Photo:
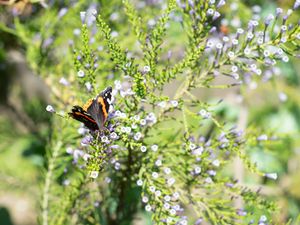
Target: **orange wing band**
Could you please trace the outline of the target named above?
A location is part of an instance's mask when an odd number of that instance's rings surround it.
[[[99,96],[98,101],[101,105],[102,107],[102,111],[104,115],[105,119],[106,121],[106,119],[108,115],[108,114],[104,101],[102,97],[100,97]]]

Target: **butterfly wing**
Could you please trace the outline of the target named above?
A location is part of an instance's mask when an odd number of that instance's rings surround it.
[[[95,98],[91,104],[87,109],[87,111],[97,123],[100,130],[103,129],[104,123],[106,122],[108,115],[110,104],[111,95],[112,89],[111,87],[108,87]]]
[[[88,114],[92,115],[91,116],[97,124],[99,130],[101,130],[103,127],[105,122],[105,118],[103,113],[102,111],[102,107],[95,99],[93,102],[87,110]]]
[[[73,111],[68,114],[73,118],[81,122],[88,128],[93,131],[98,130],[102,130],[108,116],[109,106],[110,108],[110,102],[112,89],[113,88],[109,87],[103,91],[94,99],[89,99],[83,107],[77,106],[73,106],[72,110]]]
[[[99,129],[97,124],[93,117],[84,110],[83,109],[82,107],[78,106],[73,106],[72,111],[73,112],[68,113],[72,118],[81,122],[89,129],[94,131]]]

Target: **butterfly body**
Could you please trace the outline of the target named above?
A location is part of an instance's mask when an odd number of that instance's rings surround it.
[[[110,103],[112,88],[108,87],[97,96],[93,99],[89,99],[83,107],[77,106],[73,106],[72,110],[69,114],[72,118],[81,122],[89,129],[93,131],[99,130],[103,130],[104,129],[104,125],[107,119],[110,105]]]

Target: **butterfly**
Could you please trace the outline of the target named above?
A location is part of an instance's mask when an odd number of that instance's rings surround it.
[[[73,106],[72,110],[68,113],[70,117],[83,123],[86,127],[92,131],[100,130],[104,130],[104,125],[107,119],[110,105],[111,97],[112,87],[107,87],[107,88],[94,98],[89,100],[85,103],[83,107],[81,107],[77,105]]]

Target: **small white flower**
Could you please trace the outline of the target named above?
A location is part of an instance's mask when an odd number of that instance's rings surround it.
[[[236,2],[232,2],[234,3],[231,3],[230,8],[233,12],[234,11],[238,9],[238,4]]]
[[[207,113],[208,112],[204,109],[201,109],[199,112],[199,114],[203,117],[205,117]]]
[[[217,159],[213,161],[212,164],[217,167],[221,166],[220,165],[220,161]]]
[[[91,171],[90,176],[91,178],[95,178],[94,179],[98,177],[99,172],[97,171]]]
[[[218,11],[215,11],[213,16],[213,20],[214,20],[218,19],[221,15]]]
[[[238,71],[238,67],[234,65],[234,66],[231,67],[231,71],[235,73],[236,72]]]
[[[201,167],[197,167],[199,166],[195,167],[194,172],[195,170],[195,174],[200,174],[201,172]]]
[[[140,150],[143,152],[146,152],[147,151],[147,147],[145,146],[141,146]]]
[[[134,139],[138,141],[138,139],[139,141],[142,136],[141,132],[137,132],[134,136]]]
[[[125,127],[126,134],[127,132],[129,134],[131,131],[131,127]]]
[[[163,207],[167,210],[170,208],[170,204],[168,203],[164,203]]]
[[[106,136],[102,136],[101,139],[102,142],[104,143],[108,142],[108,137]]]
[[[196,145],[194,143],[190,143],[189,145],[189,149],[192,150],[196,148]]]
[[[258,21],[254,20],[252,20],[252,25],[256,27],[257,26],[259,25]]]
[[[214,43],[211,41],[207,41],[207,47],[209,47],[210,48],[214,46]]]
[[[118,137],[118,135],[114,132],[113,131],[110,135],[110,138],[114,140],[116,140]]]
[[[150,186],[149,188],[150,192],[154,193],[156,189],[155,186]]]
[[[283,58],[282,56],[282,61],[284,62],[288,62],[289,60],[288,56],[284,56]]]
[[[192,153],[192,154],[197,155],[201,155],[203,151],[203,147],[201,146],[199,146],[199,147],[193,150]]]
[[[212,177],[207,177],[205,180],[206,183],[212,183],[213,182],[211,178]]]
[[[232,42],[233,45],[238,45],[239,42],[238,39],[233,39]]]
[[[71,154],[73,154],[73,149],[71,147],[67,147],[66,149],[66,153]]]
[[[283,11],[283,9],[281,8],[276,8],[276,14],[278,15],[282,13]]]
[[[155,190],[155,196],[159,197],[160,195],[161,197],[161,191],[157,190],[156,192]]]
[[[165,108],[166,107],[166,103],[167,102],[163,101],[159,103],[158,102],[158,106],[162,108]]]
[[[155,144],[151,146],[151,150],[155,152],[158,150],[158,145]]]
[[[112,13],[110,16],[110,20],[114,21],[118,19],[119,18],[119,14],[116,12]]]
[[[136,115],[132,118],[136,121],[139,121],[140,120],[140,116],[138,115]]]
[[[251,64],[250,67],[253,71],[254,70],[257,68],[257,65],[255,64]]]
[[[46,111],[47,111],[51,113],[54,113],[55,111],[56,110],[52,107],[54,106],[48,105],[47,104]]]
[[[264,50],[264,53],[263,53],[265,57],[266,57],[270,56],[270,52],[268,50]]]
[[[217,43],[216,46],[217,49],[222,49],[223,45],[222,43]]]
[[[256,68],[255,73],[260,76],[262,74],[262,70],[261,69],[257,69]]]
[[[79,70],[77,74],[77,76],[81,78],[85,76],[85,75],[84,71],[80,70]]]
[[[150,66],[144,66],[143,70],[145,73],[150,72]]]
[[[155,165],[159,167],[160,166],[162,165],[162,162],[159,158],[157,161],[156,159]]]
[[[220,0],[217,5],[217,8],[219,8],[226,4],[226,1],[224,0]]]
[[[89,158],[91,158],[91,155],[86,153],[83,155],[83,157],[84,161],[88,161]]]
[[[156,23],[154,19],[150,19],[148,22],[148,25],[152,27],[152,25],[153,27]]]
[[[97,14],[97,10],[94,8],[95,9],[91,9],[90,14],[91,12],[91,15],[95,16]]]
[[[156,179],[157,179],[159,175],[158,174],[157,172],[153,172],[152,175],[153,178]]]
[[[116,162],[114,167],[115,167],[116,170],[119,170],[121,165],[119,162]]]
[[[122,113],[124,112],[120,113],[120,118],[124,118],[123,119],[127,117],[126,113]]]
[[[59,80],[59,83],[65,86],[69,86],[70,84],[68,80],[63,77]]]
[[[116,31],[112,31],[111,33],[111,37],[114,38],[118,36],[120,34]]]
[[[117,110],[115,113],[116,117],[120,117],[121,113],[121,111]]]
[[[264,215],[262,215],[259,220],[261,222],[266,222],[267,221],[267,217]]]
[[[164,196],[164,200],[168,202],[172,199],[171,198],[169,195],[165,195],[167,196]]]
[[[281,28],[282,31],[286,31],[287,30],[287,26],[286,25],[282,25]]]
[[[145,210],[149,212],[153,209],[152,208],[149,204],[145,206]]]
[[[111,182],[111,178],[109,177],[105,177],[105,179],[104,179],[106,183],[110,183]]]
[[[252,52],[251,51],[249,48],[245,48],[244,50],[244,54],[247,55],[248,55]]]
[[[81,128],[78,128],[77,132],[79,133],[77,134],[83,135],[87,133],[88,131],[89,130],[83,127],[79,127]]]
[[[257,136],[257,140],[261,141],[265,141],[268,140],[268,136],[265,134],[260,135],[258,138]]]
[[[176,193],[172,193],[174,194],[172,195],[175,200],[177,200],[179,197],[180,196],[178,192],[174,192]]]
[[[239,75],[238,73],[235,73],[233,74],[232,75],[235,80],[238,80],[240,76]]]
[[[282,55],[284,52],[281,48],[277,48],[279,49],[276,51],[277,54]]]
[[[175,183],[175,179],[174,178],[170,178],[167,180],[167,184],[170,186],[171,186]]]
[[[173,107],[177,107],[178,105],[178,101],[174,100],[173,101],[172,99],[171,104]]]
[[[263,44],[264,40],[263,42],[263,38],[259,38],[258,37],[257,42],[259,45]]]
[[[85,11],[81,11],[80,14],[80,16],[82,23],[85,21],[86,16],[86,12]]]
[[[277,173],[267,173],[263,175],[266,177],[274,180],[277,180],[278,176]]]
[[[142,202],[147,203],[149,200],[147,196],[143,196],[142,198]]]
[[[92,84],[90,82],[86,82],[85,85],[87,90],[90,91],[92,90]]]
[[[137,179],[137,184],[138,186],[142,186],[143,184],[143,182],[140,178],[138,181]]]
[[[63,181],[63,185],[66,186],[67,186],[71,183],[70,180],[67,179]]]
[[[283,102],[285,102],[287,99],[287,95],[285,93],[281,92],[279,93],[278,94],[279,100]]]
[[[231,60],[234,56],[234,52],[233,51],[229,51],[228,54],[229,58],[231,58]]]
[[[145,119],[141,119],[140,122],[140,123],[142,126],[146,125],[146,120]]]
[[[225,43],[229,41],[229,37],[225,36],[221,39],[225,42]]]
[[[241,28],[238,28],[237,31],[238,34],[243,34],[244,32],[245,31]]]
[[[180,209],[180,205],[175,205],[173,208],[177,211],[181,210]]]
[[[76,36],[79,36],[81,32],[81,30],[77,28],[73,30],[73,34]]]
[[[165,170],[164,171],[167,175],[171,173],[171,169],[167,167],[163,169]]]
[[[213,15],[214,14],[214,10],[211,8],[210,7],[207,11],[208,16],[209,15]]]
[[[171,215],[176,215],[176,210],[174,209],[172,209],[169,211]]]
[[[287,38],[285,37],[283,37],[280,39],[281,43],[286,43],[287,42]]]
[[[248,32],[247,34],[247,38],[250,39],[252,39],[254,36],[252,32]]]

